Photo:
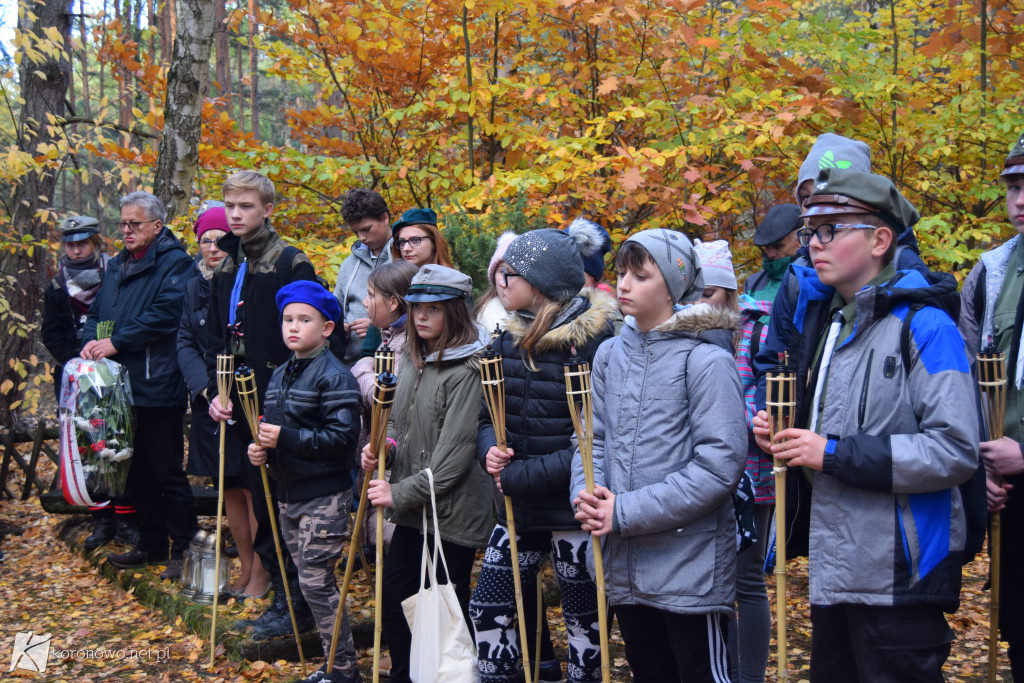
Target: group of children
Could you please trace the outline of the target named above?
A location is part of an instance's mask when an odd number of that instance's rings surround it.
[[[534,581],[544,555],[552,557],[568,636],[566,673],[570,682],[600,681],[600,645],[591,542],[602,543],[607,594],[635,681],[727,681],[739,676],[731,618],[741,577],[757,584],[772,501],[767,485],[772,455],[803,472],[813,491],[809,531],[812,681],[940,681],[953,636],[942,614],[957,609],[966,532],[960,485],[975,475],[980,457],[976,391],[964,337],[944,305],[956,296],[953,277],[896,268],[897,243],[919,216],[888,178],[856,170],[822,167],[802,200],[797,238],[808,260],[790,264],[777,296],[788,296],[785,321],[767,317],[771,307],[739,295],[726,244],[692,242],[680,232],[656,228],[631,234],[614,255],[617,300],[586,283],[584,264],[603,240],[596,225],[580,219],[564,230],[540,229],[511,238],[492,278],[506,316],[493,340],[472,317],[471,278],[446,265],[397,262],[370,269],[363,307],[399,357],[397,394],[387,433],[389,478],[370,482],[369,504],[385,508],[394,527],[384,565],[383,624],[392,660],[391,681],[409,681],[410,632],[400,604],[420,586],[421,512],[435,494],[438,534],[447,562],[438,579],[452,584],[476,640],[481,682],[522,681],[522,644],[518,636],[509,531],[499,496],[512,498],[523,583]],[[362,360],[350,371],[328,348],[343,320],[337,297],[310,277],[271,283],[233,305],[251,317],[274,300],[281,341],[291,356],[266,375],[260,444],[247,447],[252,466],[267,466],[278,483],[279,514],[300,587],[328,651],[338,595],[333,572],[348,534],[354,465],[372,394],[372,365]],[[996,258],[982,258],[989,271],[964,311],[1015,360],[1022,334],[1017,239]],[[771,437],[755,358],[766,342],[781,344],[798,378],[797,425]],[[592,365],[594,490],[588,494],[565,391],[563,367],[572,357]],[[759,552],[751,563],[738,553],[734,492],[745,473],[757,482]],[[506,434],[497,435],[482,398],[478,358],[483,353],[500,354],[506,400]],[[1024,138],[1007,159],[1008,206],[1014,226],[1024,232]],[[361,681],[346,620],[332,673],[322,668],[305,681]],[[1024,469],[1017,432],[1007,430],[1013,440],[996,473],[1011,477]],[[768,653],[764,643],[740,649],[762,679]],[[1010,483],[994,477],[989,489],[993,508],[1013,500]],[[366,445],[358,458],[366,477],[377,471],[377,455]],[[562,680],[561,665],[546,661],[541,680]],[[209,413],[216,421],[233,416],[215,397]],[[473,586],[472,569],[477,550],[484,549],[482,570]],[[767,608],[762,576],[751,601]],[[251,336],[224,341],[256,350]],[[1014,402],[1007,410],[1008,424],[1021,416]],[[263,220],[272,207],[256,195]],[[1024,372],[1011,363],[1011,385]]]

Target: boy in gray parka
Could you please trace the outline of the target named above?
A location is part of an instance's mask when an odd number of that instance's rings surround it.
[[[705,289],[699,263],[687,238],[675,231],[660,229],[638,232],[623,244],[617,255],[617,294],[625,320],[620,336],[604,341],[595,355],[592,375],[595,494],[587,494],[579,452],[574,456],[571,489],[582,528],[601,538],[608,600],[614,606],[634,680],[638,683],[673,681],[729,681],[725,631],[734,601],[736,548],[736,530],[731,496],[745,468],[747,441],[745,409],[732,349],[732,337],[739,324],[739,314],[702,304],[677,306],[676,302],[698,300]]]

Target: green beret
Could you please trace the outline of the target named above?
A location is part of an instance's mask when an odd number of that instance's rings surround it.
[[[885,221],[899,234],[916,224],[921,217],[917,211],[888,178],[873,174],[833,168],[825,168],[820,171],[816,179],[813,193],[807,202],[806,209],[801,217],[835,214],[862,213],[876,215]]]

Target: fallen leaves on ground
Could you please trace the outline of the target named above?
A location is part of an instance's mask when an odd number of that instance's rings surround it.
[[[0,668],[6,679],[84,683],[132,681],[230,683],[294,681],[303,675],[298,662],[235,662],[218,655],[215,666],[209,669],[209,642],[186,631],[179,619],[169,624],[160,612],[139,603],[131,591],[125,592],[100,576],[84,558],[72,552],[56,536],[61,517],[43,512],[35,496],[28,501],[0,501],[0,520],[24,529],[20,536],[6,536],[2,547],[7,559],[0,567]],[[965,567],[960,611],[947,617],[957,636],[945,670],[948,683],[979,683],[986,680],[989,594],[982,590],[987,574],[988,560],[984,555]],[[787,598],[789,669],[791,681],[807,681],[809,676],[810,632],[806,558],[795,558],[788,563]],[[19,669],[8,673],[16,633],[51,634],[52,653],[44,674]],[[372,585],[363,570],[355,574],[349,604],[353,619],[373,619]],[[617,627],[612,630],[612,681],[625,683],[631,680]],[[220,618],[247,618],[263,612],[270,600],[229,602]],[[558,607],[549,607],[547,612],[557,655],[564,661],[566,632]],[[369,682],[372,665],[372,648],[358,651],[360,668]],[[773,614],[772,656],[766,680],[777,681]],[[54,466],[46,459],[39,466],[40,477],[47,482],[54,474]],[[1000,668],[1001,681],[1011,680],[1004,652]],[[11,489],[20,491],[20,470],[10,474]],[[309,673],[322,664],[322,656],[306,660]],[[774,577],[768,577],[768,589],[774,611]],[[143,572],[158,572],[160,567],[139,569]]]

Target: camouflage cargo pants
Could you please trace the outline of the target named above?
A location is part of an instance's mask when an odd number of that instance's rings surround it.
[[[339,598],[339,591],[335,577],[335,568],[342,555],[344,542],[350,537],[349,508],[353,491],[347,490],[336,494],[296,503],[279,502],[281,534],[296,565],[302,593],[316,620],[326,656],[329,651],[335,614]],[[356,654],[347,609],[343,617],[335,659],[335,669],[347,675],[355,672],[357,664]]]

